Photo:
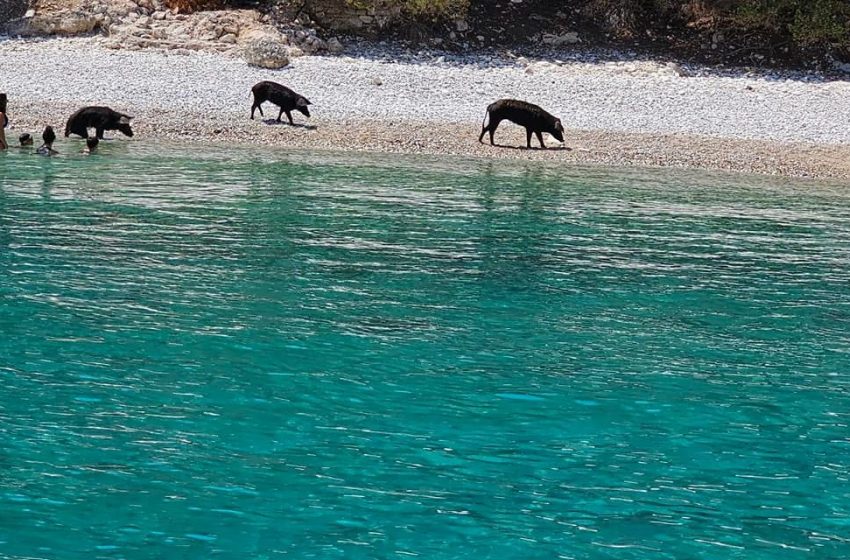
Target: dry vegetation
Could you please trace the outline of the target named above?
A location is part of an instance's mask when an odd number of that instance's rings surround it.
[[[586,36],[609,37],[613,40],[646,40],[649,36],[656,46],[682,47],[693,52],[719,40],[725,41],[731,51],[760,52],[772,58],[802,58],[810,56],[830,57],[850,62],[850,0],[526,0],[518,5],[506,0],[321,0],[325,4],[335,1],[342,5],[361,8],[397,8],[407,22],[431,23],[464,18],[468,12],[484,13],[496,20],[509,9],[515,23],[530,20],[549,21],[555,13],[579,14],[578,31]],[[244,6],[248,2],[258,6],[291,5],[310,13],[311,0],[165,0],[170,7],[185,13],[197,10]]]

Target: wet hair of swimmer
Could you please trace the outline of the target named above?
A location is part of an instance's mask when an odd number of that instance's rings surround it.
[[[19,136],[19,141],[21,146],[32,146],[33,144],[33,140],[32,136],[28,133],[24,133]]]
[[[47,126],[44,131],[42,137],[45,144],[51,147],[56,138],[55,132],[51,126]]]
[[[86,140],[86,145],[89,151],[90,152],[94,152],[97,147],[99,143],[99,141],[97,137],[88,137]]]

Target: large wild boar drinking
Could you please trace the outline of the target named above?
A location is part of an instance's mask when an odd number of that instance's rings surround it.
[[[64,134],[66,138],[72,133],[88,139],[88,129],[93,127],[96,131],[96,138],[103,139],[104,130],[117,130],[129,137],[134,136],[129,122],[133,117],[115,111],[108,107],[90,106],[81,109],[74,113],[67,122]]]

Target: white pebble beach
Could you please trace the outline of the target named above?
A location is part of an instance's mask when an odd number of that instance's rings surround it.
[[[780,74],[727,76],[702,69],[650,61],[603,62],[518,59],[514,57],[409,56],[398,61],[347,52],[338,56],[307,56],[294,58],[289,66],[276,72],[252,67],[237,57],[211,53],[172,54],[166,51],[106,49],[97,37],[41,40],[0,39],[0,90],[8,93],[11,141],[19,131],[37,134],[46,123],[60,131],[71,112],[84,105],[106,105],[134,116],[135,139],[167,139],[268,144],[294,149],[320,149],[462,155],[480,157],[562,160],[566,163],[687,167],[801,176],[850,178],[850,82]],[[478,144],[478,136],[487,105],[498,98],[519,98],[538,104],[562,119],[567,130],[566,149],[539,150],[511,149]],[[294,113],[298,128],[269,122],[279,111],[270,104],[264,105],[265,119],[249,120],[252,84],[268,79],[287,85],[311,100],[312,119]],[[496,133],[499,144],[524,147],[525,132],[507,122]],[[554,148],[559,144],[549,136],[547,146]]]

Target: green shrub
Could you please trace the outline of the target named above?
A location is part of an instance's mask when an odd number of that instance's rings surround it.
[[[761,28],[780,35],[788,36],[796,46],[807,47],[830,44],[835,45],[850,45],[850,4],[845,0],[745,0],[732,14],[733,23],[745,28]]]
[[[791,27],[791,31],[796,42],[804,46],[808,46],[825,44],[850,46],[850,5],[844,0],[810,0],[805,6],[798,9]]]

